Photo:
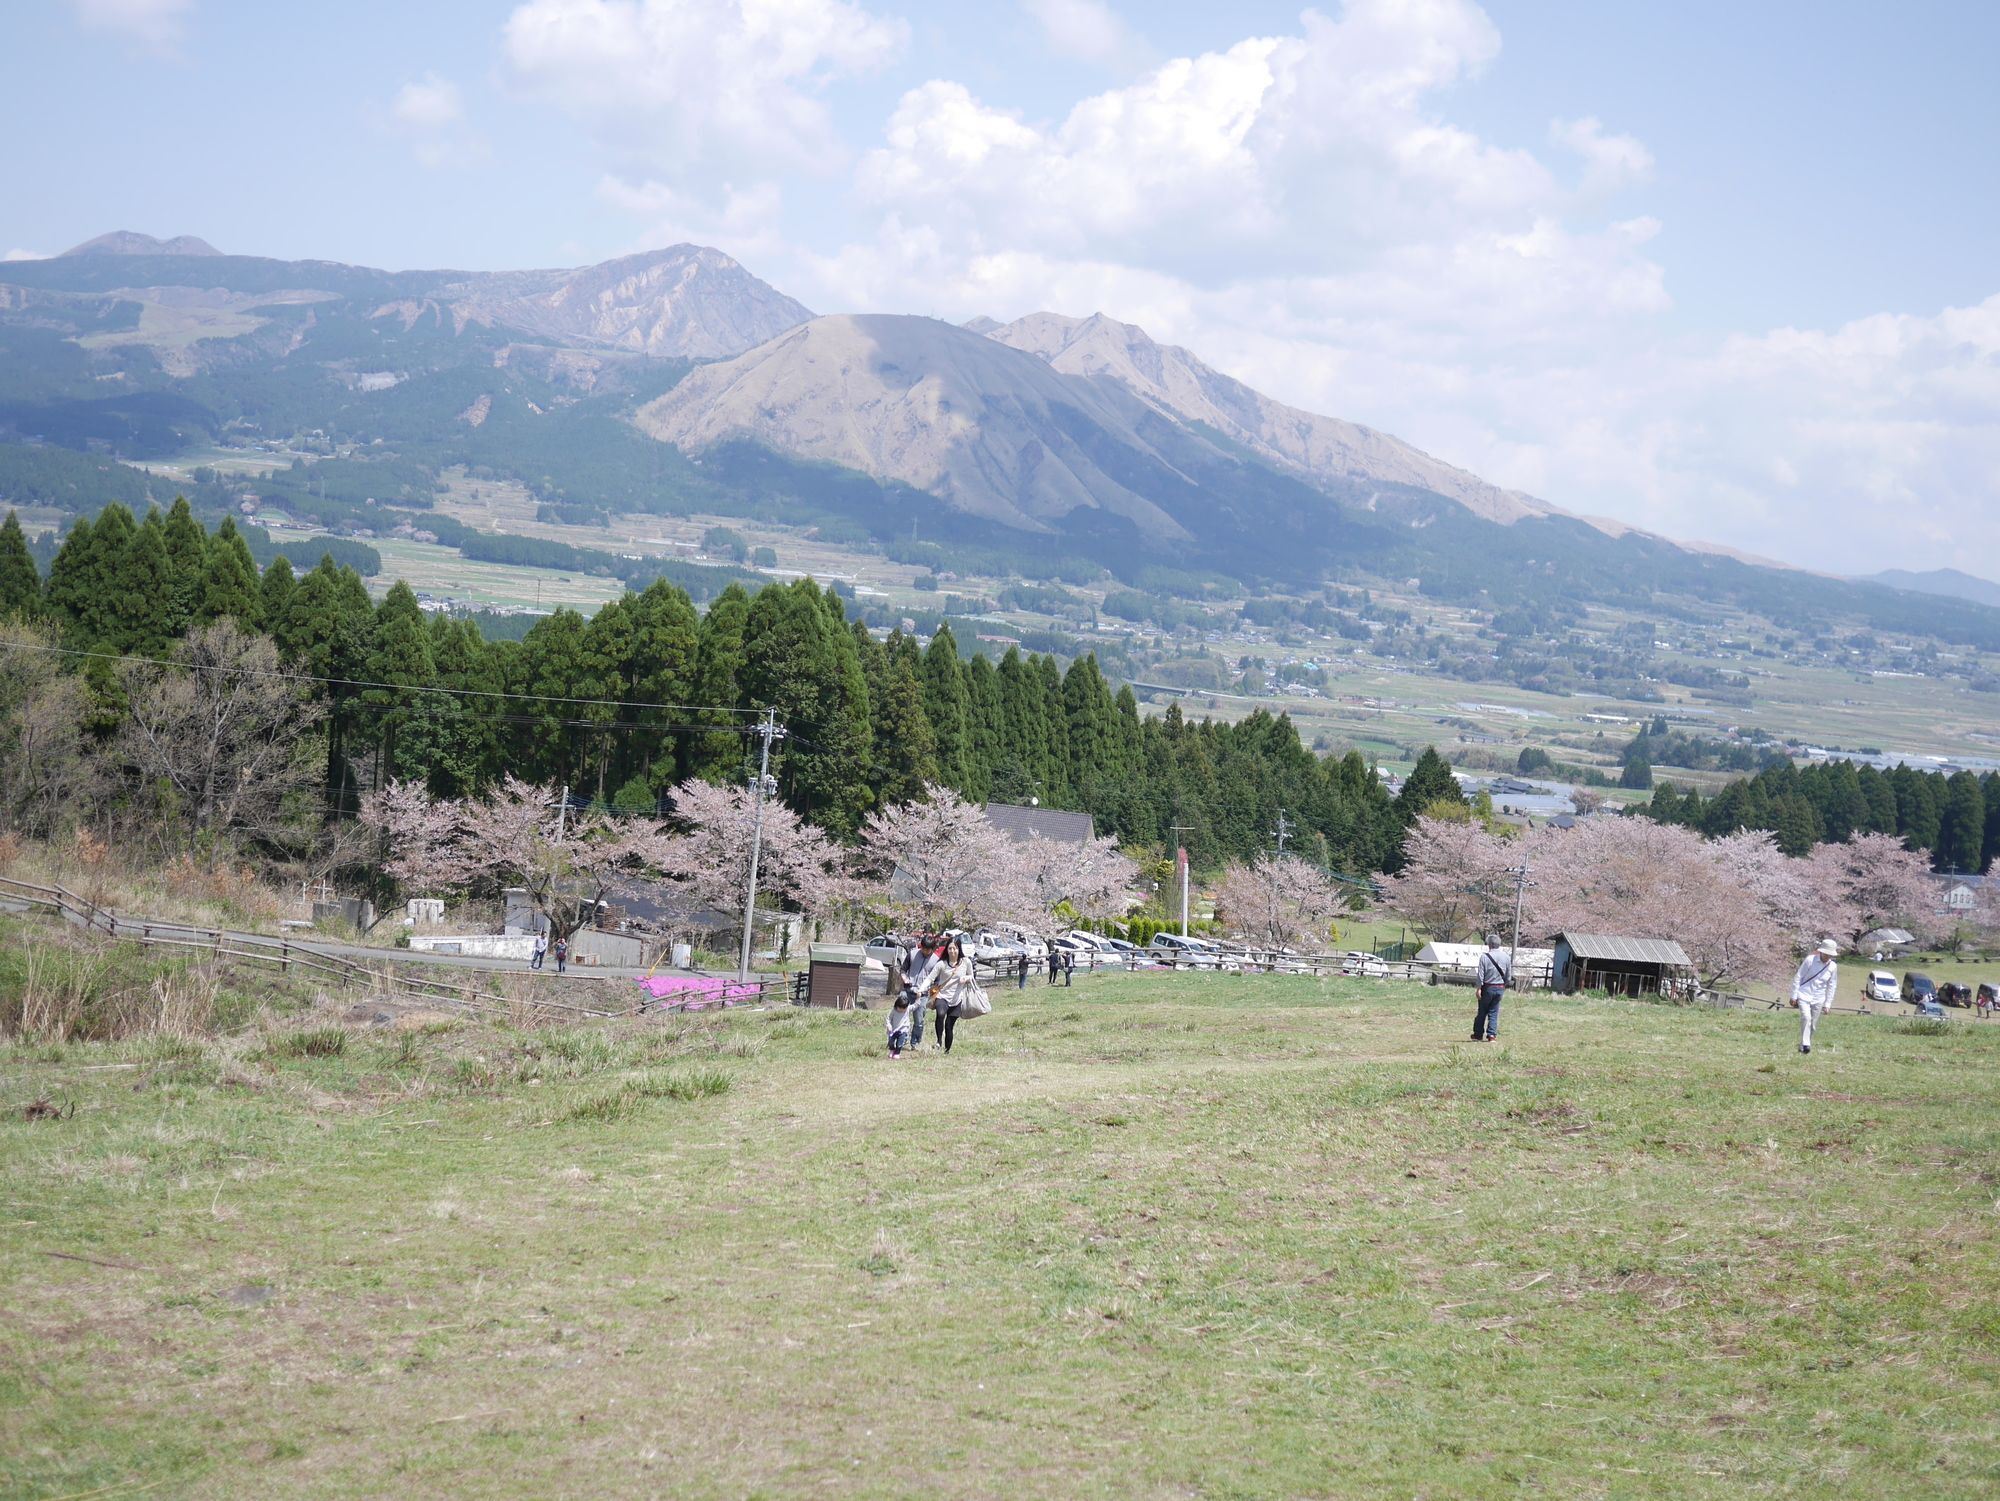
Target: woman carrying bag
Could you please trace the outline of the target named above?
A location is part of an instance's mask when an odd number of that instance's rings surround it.
[[[933,978],[936,1031],[946,1053],[952,1050],[956,1023],[962,1013],[985,999],[977,984],[974,961],[965,954],[961,938],[953,936],[942,953],[943,965]]]

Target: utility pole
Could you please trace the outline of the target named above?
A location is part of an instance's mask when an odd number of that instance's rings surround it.
[[[1194,827],[1177,823],[1170,828],[1176,837],[1180,882],[1181,937],[1189,937],[1189,874],[1191,862],[1182,836]]]
[[[1517,884],[1511,944],[1509,952],[1508,978],[1511,983],[1518,984],[1516,972],[1525,889],[1531,884],[1528,879],[1528,867],[1525,862],[1519,866],[1510,869],[1509,873],[1516,877]]]
[[[1272,831],[1276,842],[1276,851],[1279,857],[1283,856],[1287,840],[1295,825],[1288,820],[1282,806],[1277,812],[1277,827]]]
[[[566,836],[566,816],[570,790],[567,783],[562,788],[559,804],[558,819],[557,842],[561,842]]]
[[[775,709],[766,709],[763,720],[752,729],[761,739],[760,766],[755,782],[753,832],[739,961],[738,982],[747,982],[750,968],[756,888],[761,847],[761,832],[763,801],[770,786],[769,763],[772,742],[787,733],[775,724]]]

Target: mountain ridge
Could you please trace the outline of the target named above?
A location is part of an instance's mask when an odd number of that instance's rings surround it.
[[[1919,571],[1892,569],[1853,578],[1853,582],[1877,585],[1945,599],[1951,599],[2000,608],[2000,584],[1954,568],[1945,568]]]

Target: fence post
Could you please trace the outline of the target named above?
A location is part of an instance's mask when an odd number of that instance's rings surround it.
[[[281,939],[281,972],[289,972],[289,939]]]

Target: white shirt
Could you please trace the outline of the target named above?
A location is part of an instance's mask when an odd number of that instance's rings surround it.
[[[1830,1008],[1835,998],[1838,978],[1838,966],[1832,959],[1816,952],[1807,956],[1801,965],[1795,979],[1792,996],[1795,1001],[1823,1008]]]
[[[941,977],[942,987],[939,1005],[947,1008],[959,1005],[964,995],[975,983],[975,968],[973,959],[966,955],[955,965],[944,966]]]

